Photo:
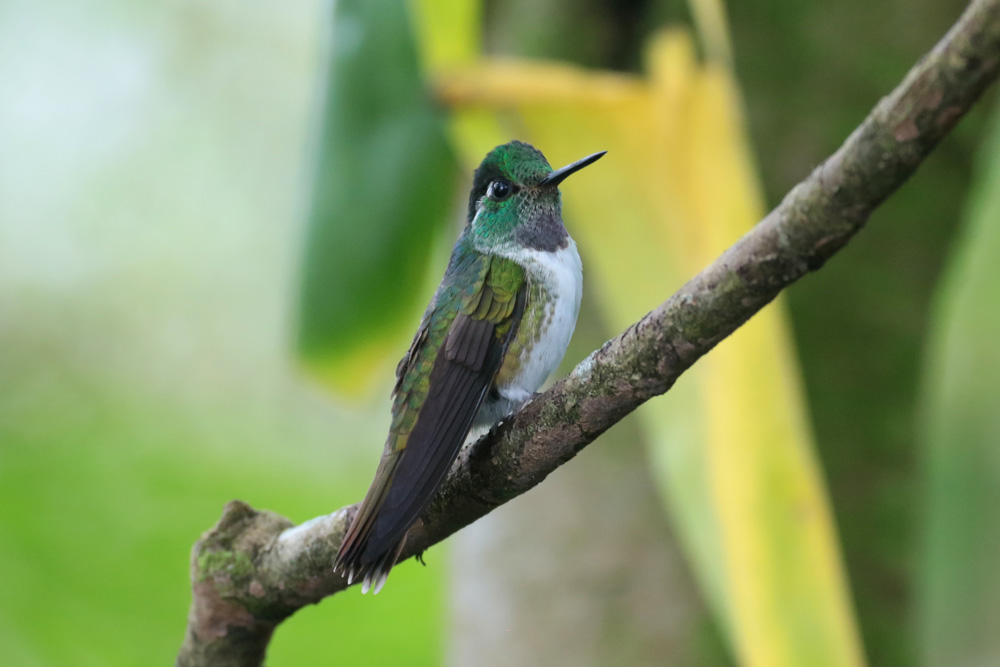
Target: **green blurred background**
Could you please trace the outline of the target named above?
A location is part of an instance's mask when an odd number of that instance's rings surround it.
[[[110,0],[9,0],[0,6],[0,663],[7,665],[127,665],[170,663],[182,637],[189,603],[188,556],[192,543],[233,497],[301,521],[358,500],[366,489],[387,425],[389,373],[348,402],[307,380],[296,357],[296,316],[323,96],[331,10],[329,4],[179,0],[161,5]],[[995,407],[1000,399],[1000,279],[995,268],[1000,252],[1000,136],[990,95],[833,262],[789,291],[789,306],[816,444],[831,497],[862,640],[871,665],[1000,665],[1000,642],[991,630],[1000,622],[1000,428]],[[729,6],[736,72],[769,206],[829,153],[960,14],[963,2],[920,0],[819,2],[766,0]],[[403,563],[383,595],[363,598],[353,590],[298,613],[278,630],[269,653],[269,665],[329,664],[334,649],[345,664],[473,664],[454,633],[465,630],[450,608],[490,604],[489,588],[455,590],[445,547],[428,552],[428,568]],[[522,1],[484,4],[485,50],[629,71],[638,69],[643,42],[658,25],[690,23],[684,3],[653,0]],[[734,664],[716,622],[706,621],[679,635],[679,664]],[[635,460],[587,451],[576,464],[632,478],[645,474]],[[705,619],[705,606],[680,562],[676,613]],[[585,330],[566,359],[575,363],[611,332],[585,307]],[[644,511],[664,534],[671,532],[650,491],[641,491]],[[629,648],[601,655],[631,655],[633,664],[656,664],[657,657]],[[442,253],[429,239],[420,253]]]

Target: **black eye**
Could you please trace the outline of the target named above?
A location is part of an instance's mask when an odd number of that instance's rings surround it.
[[[495,201],[502,201],[508,198],[512,192],[512,188],[510,184],[503,180],[497,180],[490,183],[486,196]]]

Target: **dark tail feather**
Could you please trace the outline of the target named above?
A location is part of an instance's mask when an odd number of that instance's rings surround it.
[[[374,595],[378,593],[384,585],[391,570],[396,563],[402,550],[405,540],[405,536],[399,543],[389,550],[385,552],[382,556],[368,566],[363,575],[362,588],[362,593],[365,594],[371,589]]]
[[[375,595],[382,589],[391,570],[397,562],[405,541],[405,536],[382,553],[373,556],[370,552],[366,554],[371,521],[366,525],[362,524],[362,519],[368,519],[359,513],[344,539],[335,562],[334,570],[347,578],[348,586],[356,580],[362,580],[362,594],[372,590]],[[359,530],[355,531],[356,525]]]
[[[343,540],[334,563],[334,571],[346,577],[349,585],[359,579],[363,579],[362,593],[366,593],[372,587],[376,593],[382,588],[390,571],[398,558],[405,540],[405,534],[395,543],[382,548],[379,552],[372,553],[370,542],[375,524],[400,458],[401,452],[391,451],[384,455],[375,478]]]

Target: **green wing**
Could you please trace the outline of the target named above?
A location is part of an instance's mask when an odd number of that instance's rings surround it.
[[[526,293],[524,270],[511,260],[474,254],[463,263],[453,261],[444,285],[428,309],[410,349],[398,367],[391,429],[376,477],[344,541],[337,562],[337,569],[355,575],[363,574],[368,585],[374,580],[378,589],[397,558],[407,531],[426,505],[453,462],[496,375],[522,315]]]

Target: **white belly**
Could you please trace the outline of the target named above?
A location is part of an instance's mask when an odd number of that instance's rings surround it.
[[[554,253],[521,248],[508,257],[525,268],[529,284],[529,299],[538,299],[540,303],[528,304],[531,309],[539,307],[536,326],[530,326],[526,312],[511,344],[508,354],[521,350],[518,371],[505,381],[498,381],[496,394],[487,398],[476,419],[476,426],[490,426],[515,410],[532,396],[558,367],[564,355],[576,325],[582,294],[582,264],[575,244],[570,238],[567,247]],[[519,346],[517,338],[525,338],[524,344]]]

